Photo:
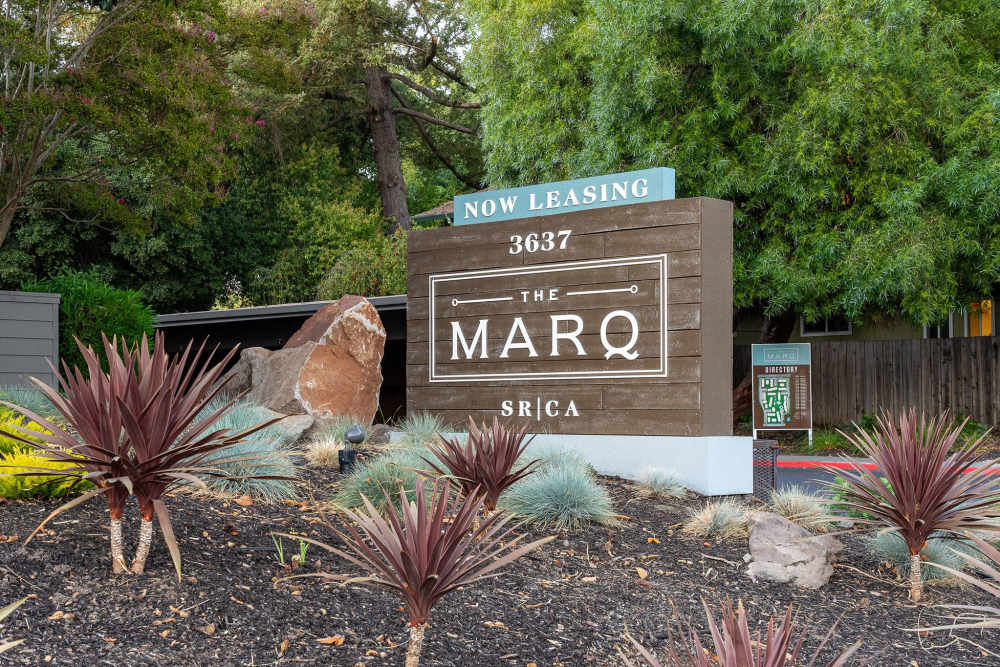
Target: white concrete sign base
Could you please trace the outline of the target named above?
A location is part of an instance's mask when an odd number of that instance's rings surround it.
[[[563,448],[578,452],[588,460],[599,473],[633,479],[646,467],[653,466],[675,473],[689,489],[705,496],[748,494],[753,493],[753,439],[748,436],[703,436],[697,437],[665,436],[537,434],[532,446]]]

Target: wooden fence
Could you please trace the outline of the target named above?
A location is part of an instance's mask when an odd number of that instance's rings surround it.
[[[843,424],[886,409],[897,411],[913,406],[933,414],[948,409],[989,425],[1000,424],[1000,337],[915,340],[820,342],[812,344],[812,372],[814,423],[818,426]],[[745,356],[746,368],[733,368],[736,373],[748,370],[749,346],[738,346],[733,357],[738,367]]]

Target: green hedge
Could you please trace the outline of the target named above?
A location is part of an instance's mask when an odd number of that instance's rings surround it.
[[[155,315],[150,306],[146,305],[140,292],[116,288],[104,282],[96,272],[65,271],[55,276],[23,284],[22,289],[26,291],[60,293],[59,344],[61,358],[71,367],[84,367],[83,359],[73,338],[96,348],[105,364],[101,336],[102,332],[111,337],[116,335],[131,343],[140,339],[143,334],[152,335]]]
[[[326,274],[318,285],[317,298],[321,300],[335,300],[346,294],[353,294],[368,297],[399,294],[406,294],[406,271],[407,238],[404,232],[397,232],[387,237],[381,236],[356,243],[339,256],[331,270]]]

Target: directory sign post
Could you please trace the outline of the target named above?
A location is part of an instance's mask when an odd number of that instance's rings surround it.
[[[752,373],[753,435],[756,440],[758,431],[791,430],[807,430],[811,445],[813,428],[812,419],[811,356],[810,343],[791,343],[787,344],[752,344]]]

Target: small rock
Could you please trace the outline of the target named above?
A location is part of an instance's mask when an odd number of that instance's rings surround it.
[[[751,578],[784,583],[792,583],[805,588],[816,589],[826,584],[833,572],[832,564],[843,547],[839,541],[828,535],[814,535],[778,514],[762,512],[752,516],[749,544],[752,560],[746,572]]]
[[[377,424],[370,427],[367,431],[367,438],[366,442],[370,444],[388,444],[391,438],[391,434],[394,430],[393,428],[385,424]]]

